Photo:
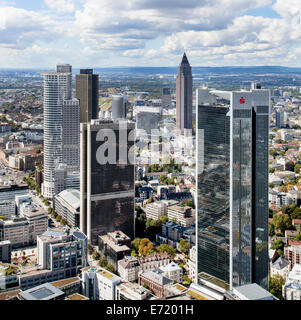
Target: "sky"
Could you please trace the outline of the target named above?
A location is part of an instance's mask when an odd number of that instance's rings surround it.
[[[274,65],[301,67],[301,0],[118,0],[0,0],[0,68],[55,68],[56,63],[69,63],[75,68],[127,66],[175,66],[180,63],[182,54],[185,50],[192,66],[241,66]]]

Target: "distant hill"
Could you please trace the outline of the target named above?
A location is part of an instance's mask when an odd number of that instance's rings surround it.
[[[296,73],[301,74],[301,68],[294,68],[278,66],[252,66],[248,67],[238,66],[231,67],[192,67],[192,72],[195,74],[268,74],[266,73],[275,74],[292,74]],[[159,74],[168,74],[173,75],[177,73],[177,67],[116,67],[112,68],[94,68],[95,73],[113,73],[136,74],[142,74],[146,75]]]
[[[245,74],[301,74],[301,68],[294,68],[279,66],[240,66],[218,67],[192,67],[193,74],[200,74],[204,75],[217,74],[236,74],[240,75]],[[160,74],[175,75],[177,72],[177,67],[117,67],[95,68],[94,66],[94,72],[101,74],[114,74],[149,75]],[[30,68],[26,69],[22,68],[2,68],[0,72],[35,72],[50,71],[54,71],[55,68],[42,68],[38,69]],[[73,68],[73,74],[79,73],[79,68]]]

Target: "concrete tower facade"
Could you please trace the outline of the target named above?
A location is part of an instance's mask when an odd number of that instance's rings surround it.
[[[72,99],[72,66],[68,65],[58,65],[56,72],[44,73],[44,161],[43,194],[47,199],[52,199],[55,194],[55,190],[54,169],[64,162],[72,170],[79,170],[79,101],[76,99]]]
[[[193,88],[193,84],[191,68],[187,58],[186,54],[184,53],[181,63],[178,67],[178,72],[176,80],[176,121],[177,129],[183,134],[185,129],[192,129],[192,106]]]

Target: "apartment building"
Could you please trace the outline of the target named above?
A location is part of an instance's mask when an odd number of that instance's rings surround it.
[[[116,300],[116,286],[121,283],[121,279],[116,275],[102,268],[97,268],[90,267],[83,269],[82,275],[83,294],[91,300]]]
[[[163,216],[167,216],[167,204],[161,201],[157,201],[159,202],[154,202],[147,205],[146,208],[146,218],[149,219],[157,220]]]
[[[140,271],[144,272],[152,269],[157,268],[168,265],[170,263],[170,259],[166,253],[162,253],[160,254],[156,253],[146,257],[139,258],[141,257],[127,257],[122,260],[118,261],[118,272],[122,280],[128,282],[135,281],[138,279],[138,275]]]

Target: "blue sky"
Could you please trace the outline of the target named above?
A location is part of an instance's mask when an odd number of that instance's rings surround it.
[[[301,0],[295,0],[157,0],[35,0],[0,0],[0,67],[42,67],[53,68],[58,63],[69,63],[76,67],[135,66],[175,66],[180,62],[182,53],[186,51],[191,64],[197,66],[272,65],[301,67]]]

